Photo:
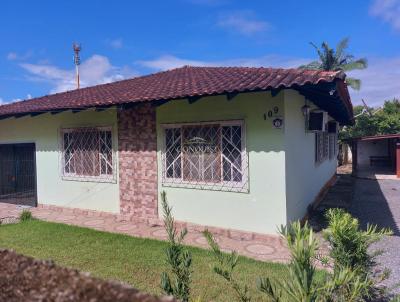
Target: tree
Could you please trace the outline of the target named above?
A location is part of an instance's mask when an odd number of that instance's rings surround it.
[[[355,124],[352,126],[343,128],[340,133],[340,138],[342,139],[358,137],[365,136],[370,136],[388,134],[395,134],[400,133],[400,101],[397,99],[389,101],[385,101],[382,108],[372,108],[370,111],[371,115],[367,114],[359,114],[355,119]],[[361,106],[356,106],[359,113],[362,112],[358,110]]]
[[[346,49],[348,48],[349,41],[348,37],[340,41],[336,47],[336,50],[329,47],[328,42],[323,42],[320,48],[310,41],[310,43],[316,50],[320,60],[313,61],[306,65],[300,66],[300,68],[307,69],[330,71],[342,71],[346,72],[351,71],[357,69],[363,69],[367,68],[367,61],[365,58],[355,59],[353,55],[346,53]],[[358,79],[347,77],[346,82],[349,86],[356,90],[359,90],[361,86],[361,81]]]

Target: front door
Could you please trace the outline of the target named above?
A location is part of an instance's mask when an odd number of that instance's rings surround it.
[[[4,202],[21,205],[32,206],[36,206],[37,201],[36,178],[35,149],[35,144],[31,143],[26,143],[22,144],[0,144],[0,202]]]

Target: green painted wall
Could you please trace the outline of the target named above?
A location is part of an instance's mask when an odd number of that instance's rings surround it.
[[[34,117],[25,117],[17,119],[8,119],[0,121],[0,143],[11,143],[34,142],[36,145],[36,154],[38,203],[60,206],[89,209],[119,213],[119,192],[118,181],[115,183],[104,183],[66,180],[61,180],[60,153],[60,133],[59,135],[60,128],[69,127],[96,126],[113,126],[113,139],[114,149],[117,150],[117,115],[115,109],[110,109],[102,112],[96,112],[89,110],[74,114],[70,112],[66,112],[54,115],[49,114],[45,114]]]
[[[285,162],[283,129],[273,129],[271,117],[265,120],[263,114],[276,107],[280,108],[278,114],[283,115],[284,106],[282,93],[272,99],[270,93],[255,93],[239,94],[233,100],[228,101],[225,96],[205,97],[191,105],[185,100],[173,101],[157,108],[158,160],[159,191],[165,190],[176,219],[206,225],[265,233],[275,233],[277,225],[286,223],[285,168]],[[161,166],[161,148],[164,138],[161,123],[172,123],[229,120],[241,119],[245,120],[246,137],[249,165],[249,193],[239,193],[181,188],[164,187],[161,183],[162,175]]]
[[[305,125],[305,119],[300,108],[305,105],[305,98],[293,90],[284,90],[284,96],[285,118],[285,132],[284,139],[286,163],[285,165],[286,175],[287,217],[289,221],[300,219],[304,217],[309,203],[313,202],[321,189],[331,177],[335,174],[337,165],[336,159],[326,160],[320,164],[315,164],[315,134],[306,132]],[[308,105],[313,109],[318,107],[309,102]]]
[[[315,197],[321,188],[335,172],[337,160],[328,160],[319,165],[314,164],[315,146],[314,134],[306,133],[301,108],[304,104],[304,98],[294,91],[286,90],[274,97],[268,92],[262,92],[239,94],[229,102],[225,96],[205,97],[191,105],[185,100],[172,101],[157,108],[158,182],[159,192],[165,190],[177,220],[212,226],[264,233],[275,233],[278,226],[291,220],[302,218],[306,211],[307,206]],[[245,121],[246,143],[249,166],[249,193],[241,193],[170,187],[162,186],[161,154],[164,138],[161,124],[168,123],[201,122],[241,119]],[[35,117],[0,120],[0,143],[34,142],[36,146],[38,201],[43,204],[89,209],[119,213],[119,187],[118,180],[114,183],[108,183],[62,180],[60,162],[60,128],[67,127],[102,126],[112,126],[114,150],[118,150],[117,133],[117,116],[115,108],[100,112],[89,110],[75,114],[68,112],[55,115],[45,114]],[[281,130],[272,128],[272,119],[277,116],[284,117],[284,126]],[[279,111],[264,119],[264,114],[277,107]]]

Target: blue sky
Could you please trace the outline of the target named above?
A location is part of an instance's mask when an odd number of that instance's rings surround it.
[[[369,61],[369,69],[352,73],[364,81],[360,92],[352,92],[353,103],[359,104],[362,97],[371,105],[380,105],[383,100],[400,96],[400,0],[313,1],[309,0],[253,1],[205,0],[149,1],[12,1],[4,0],[0,13],[0,101],[9,102],[66,90],[74,88],[72,41],[79,41],[82,45],[81,79],[84,86],[93,85],[155,72],[184,65],[221,65],[295,67],[314,59],[316,55],[309,42],[319,43],[326,41],[333,46],[343,37],[350,37],[349,52],[358,57],[366,57]]]

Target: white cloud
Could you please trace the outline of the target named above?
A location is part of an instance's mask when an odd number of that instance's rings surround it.
[[[9,52],[7,55],[7,59],[10,60],[16,60],[17,58],[17,54],[14,52]]]
[[[171,55],[165,55],[152,60],[142,61],[136,62],[137,64],[157,71],[170,69],[185,66],[183,65],[198,66],[236,66],[259,67],[263,66],[268,67],[281,67],[286,68],[297,67],[311,61],[310,59],[296,58],[282,56],[276,55],[268,55],[257,58],[241,58],[217,61],[211,61],[193,60],[181,58]]]
[[[109,46],[115,49],[121,49],[123,46],[123,40],[120,38],[116,38],[118,39],[109,40],[106,42],[110,45]]]
[[[400,31],[400,0],[374,0],[371,6],[370,7],[370,14],[377,17],[381,18],[386,22],[387,22],[392,25],[394,29]]]
[[[33,55],[33,51],[31,49],[23,54],[19,54],[15,52],[9,52],[6,57],[8,60],[12,61],[17,60],[21,61],[29,59]]]
[[[180,58],[170,55],[164,55],[152,60],[137,61],[136,63],[142,66],[159,71],[160,70],[166,70],[181,67],[185,65],[198,66],[208,66],[212,65],[210,62],[194,60]]]
[[[5,101],[4,99],[0,97],[0,106],[3,105],[19,101],[23,101],[22,100],[21,98],[16,98],[9,101]],[[26,98],[27,99],[31,99],[32,97],[29,93]]]
[[[96,85],[124,79],[136,75],[133,71],[127,67],[117,67],[112,65],[107,57],[99,55],[94,55],[83,62],[80,66],[80,71],[81,87]],[[36,64],[24,63],[19,65],[30,73],[29,74],[28,79],[32,81],[45,81],[51,83],[53,87],[50,92],[52,93],[75,89],[76,88],[75,75],[75,69],[63,69],[53,65],[43,64]]]
[[[394,57],[392,58],[370,58],[368,68],[364,70],[358,70],[349,72],[349,76],[361,79],[362,83],[361,90],[357,92],[351,89],[349,90],[351,95],[353,104],[360,104],[362,98],[371,106],[377,106],[382,105],[383,101],[395,98],[400,98],[400,57]]]
[[[271,25],[267,22],[262,20],[258,20],[255,16],[254,11],[245,10],[247,11],[238,11],[222,14],[219,18],[217,25],[221,27],[244,35],[249,36],[267,31],[267,30],[271,29]]]

